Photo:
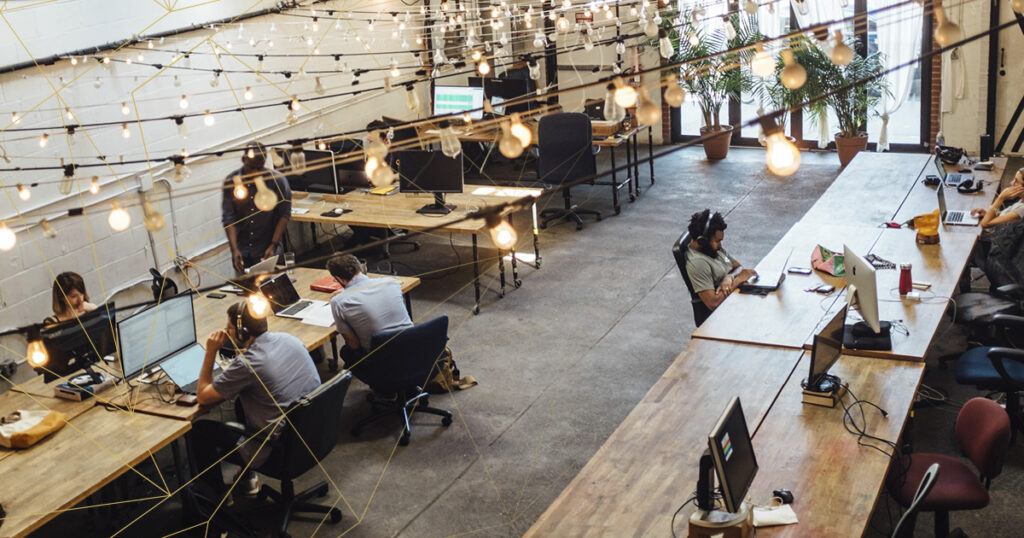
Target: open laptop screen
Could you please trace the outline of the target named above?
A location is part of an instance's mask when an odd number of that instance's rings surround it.
[[[299,301],[300,297],[291,282],[287,273],[283,273],[266,280],[259,287],[260,290],[270,303],[272,309],[275,314],[287,307]]]
[[[119,346],[123,371],[126,379],[136,376],[145,368],[157,364],[167,357],[195,343],[196,337],[192,298],[191,293],[184,293],[151,306],[117,323]]]

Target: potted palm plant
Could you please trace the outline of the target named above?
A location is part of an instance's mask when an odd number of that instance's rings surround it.
[[[703,119],[703,124],[700,130],[707,159],[723,159],[727,154],[734,127],[720,122],[720,113],[723,105],[731,99],[738,100],[743,92],[753,90],[754,83],[750,73],[740,67],[740,62],[750,51],[735,51],[735,49],[750,45],[759,40],[760,36],[750,18],[745,15],[732,14],[727,22],[735,29],[734,36],[730,38],[721,30],[706,33],[705,25],[689,24],[685,27],[686,32],[680,41],[679,60],[687,62],[683,67],[681,85],[697,99]]]
[[[810,96],[826,95],[826,97],[808,107],[813,120],[817,122],[825,121],[829,108],[835,113],[839,131],[834,137],[841,166],[848,164],[858,152],[866,149],[868,138],[864,129],[868,114],[879,102],[883,93],[890,91],[884,77],[876,76],[884,70],[882,53],[867,55],[855,54],[848,65],[836,65],[822,49],[808,40],[805,45],[793,47],[794,57],[805,69],[808,75],[806,85],[799,90]],[[859,43],[846,43],[856,49]]]

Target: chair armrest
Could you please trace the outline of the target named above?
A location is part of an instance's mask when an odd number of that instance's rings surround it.
[[[1017,284],[1008,284],[1006,285],[1000,286],[995,289],[996,295],[1011,300],[1019,300],[1024,299],[1024,287]]]
[[[993,323],[994,325],[1010,329],[1024,329],[1024,317],[1010,314],[995,314],[993,317]]]
[[[1020,388],[1024,384],[1024,380],[1016,379],[1009,375],[1005,367],[1004,360],[1010,360],[1024,363],[1024,350],[1000,347],[993,347],[987,352],[987,356],[1002,379],[1007,386]]]

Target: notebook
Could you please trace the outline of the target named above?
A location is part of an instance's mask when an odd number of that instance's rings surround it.
[[[940,183],[937,189],[937,194],[940,212],[940,217],[943,223],[948,225],[975,226],[979,225],[979,219],[964,211],[947,211],[946,201],[944,194],[944,185]]]
[[[335,277],[329,275],[314,282],[310,285],[310,290],[331,293],[341,289],[341,285]]]
[[[268,300],[275,315],[280,317],[302,319],[316,310],[322,309],[328,303],[324,301],[305,299],[301,299],[286,272],[261,282],[259,289]]]

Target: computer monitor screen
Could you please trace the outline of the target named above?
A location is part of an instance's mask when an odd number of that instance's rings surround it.
[[[943,163],[939,155],[935,154],[933,159],[933,163],[937,170],[938,174],[940,178],[940,185],[946,181],[947,172]]]
[[[303,150],[308,169],[302,174],[290,172],[286,175],[291,189],[299,191],[337,194],[338,192],[334,161],[334,155],[332,151],[312,150]],[[289,158],[288,170],[290,170],[290,156]]]
[[[287,273],[282,273],[278,275],[262,282],[259,286],[259,290],[267,299],[270,304],[272,310],[275,314],[287,307],[301,300],[291,281]]]
[[[45,383],[76,372],[98,362],[102,357],[116,353],[113,331],[116,324],[115,302],[109,302],[77,318],[43,328],[40,335],[48,356],[46,364],[35,371],[43,374]]]
[[[868,261],[852,251],[848,245],[844,245],[844,264],[847,275],[847,303],[855,306],[865,322],[875,334],[881,334],[881,327],[879,318],[876,277],[874,268]]]
[[[333,143],[329,146],[335,155],[335,168],[337,172],[338,187],[342,194],[357,188],[369,188],[371,184],[365,170],[365,161],[361,152],[363,151],[362,142],[354,139],[344,139]]]
[[[806,389],[818,392],[830,392],[839,387],[834,386],[833,379],[827,374],[830,368],[841,354],[844,335],[845,318],[848,306],[844,305],[819,333],[814,336],[809,375],[806,382]]]
[[[736,513],[738,512],[748,489],[757,473],[758,467],[751,442],[749,433],[739,398],[734,396],[709,436],[709,449],[712,455],[722,492],[722,496],[727,512]]]
[[[196,336],[192,297],[190,291],[150,306],[117,323],[117,331],[123,375],[126,380],[136,376],[144,369],[158,364],[166,358],[196,342]]]
[[[469,110],[474,110],[470,114],[471,119],[483,119],[483,108],[484,89],[477,87],[445,86],[437,85],[434,89],[434,115],[456,114]]]
[[[494,77],[487,78],[479,77],[469,77],[469,85],[482,87],[486,98],[490,99],[499,98],[503,101],[517,99],[530,94],[534,91],[533,81],[529,79],[506,78]],[[534,101],[530,100],[525,102],[503,107],[503,114],[529,111]]]
[[[463,158],[461,153],[455,158],[448,157],[439,151],[402,151],[395,153],[396,165],[400,180],[399,181],[400,192],[407,193],[461,193],[463,189]]]

